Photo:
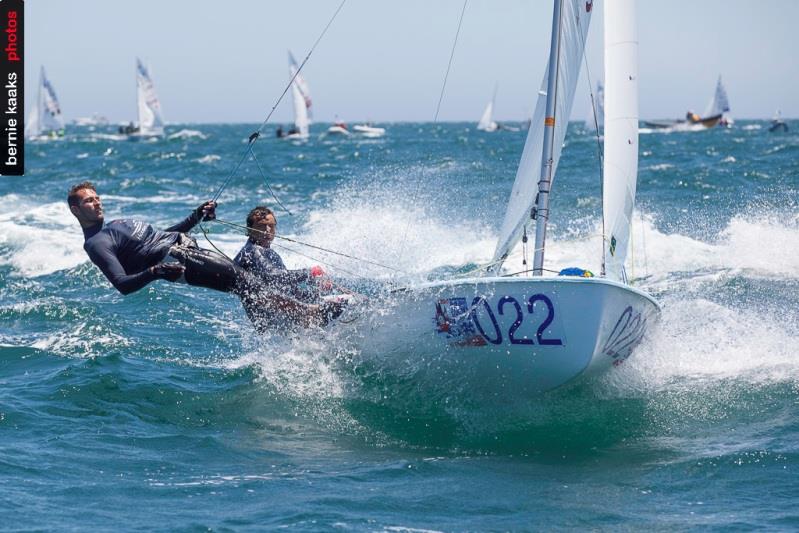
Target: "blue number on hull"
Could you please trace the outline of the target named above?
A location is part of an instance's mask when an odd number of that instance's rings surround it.
[[[472,303],[470,314],[473,322],[483,337],[489,342],[496,345],[502,344],[503,340],[499,326],[493,311],[484,297],[475,297]],[[479,304],[482,303],[490,319],[495,330],[496,336],[494,339],[490,338],[485,332],[477,317],[476,309]]]
[[[536,302],[541,301],[546,305],[548,312],[546,319],[539,326],[536,336],[539,344],[544,345],[561,345],[563,344],[561,339],[544,339],[542,336],[546,329],[550,326],[554,319],[554,306],[549,298],[542,294],[537,294],[532,296],[531,296],[528,302],[528,310],[530,314],[534,314],[534,306]]]
[[[514,298],[510,296],[504,296],[498,301],[497,308],[499,315],[504,315],[503,309],[506,303],[512,303],[516,311],[516,319],[509,329],[508,334],[509,339],[512,344],[529,345],[534,343],[533,339],[524,338],[520,339],[516,339],[514,335],[523,322],[523,316],[522,309],[518,301]]]

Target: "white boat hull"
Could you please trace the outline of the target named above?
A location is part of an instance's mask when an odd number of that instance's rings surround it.
[[[326,133],[330,135],[350,135],[350,132],[346,129],[340,126],[332,126],[328,128]]]
[[[387,303],[369,308],[355,321],[359,356],[363,362],[374,362],[384,371],[406,376],[410,374],[444,390],[454,387],[512,399],[531,397],[563,385],[582,375],[594,375],[611,370],[628,358],[659,314],[659,305],[647,294],[622,284],[599,278],[502,278],[494,277],[434,283],[394,293]]]
[[[356,133],[369,138],[375,138],[383,136],[386,133],[384,128],[375,127],[364,125],[356,125],[351,129]]]

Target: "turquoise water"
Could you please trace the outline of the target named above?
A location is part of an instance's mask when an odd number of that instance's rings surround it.
[[[79,227],[63,201],[69,185],[90,178],[103,196],[107,218],[141,218],[163,227],[179,220],[220,186],[237,162],[254,125],[177,125],[159,142],[122,142],[106,131],[75,130],[64,140],[27,144],[27,176],[0,181],[0,529],[240,530],[285,527],[301,530],[440,531],[581,528],[610,529],[797,529],[799,514],[799,122],[787,133],[767,133],[767,122],[738,121],[733,128],[694,133],[642,133],[632,276],[664,305],[662,320],[631,359],[608,377],[559,390],[512,412],[501,405],[477,405],[461,395],[430,398],[412,383],[359,364],[358,353],[339,354],[323,333],[292,339],[254,335],[237,300],[227,295],[160,282],[128,297],[119,295],[84,255]],[[254,149],[271,187],[292,214],[278,210],[279,234],[397,268],[401,273],[287,243],[279,249],[290,268],[323,263],[339,283],[402,282],[440,276],[490,260],[524,140],[524,132],[481,133],[465,124],[390,124],[384,139],[317,138],[300,145],[263,136]],[[600,201],[595,139],[572,123],[554,187],[547,266],[599,269]],[[254,161],[246,161],[220,196],[219,217],[238,224],[256,203],[275,204]],[[234,254],[245,240],[234,228],[211,223],[209,238],[224,252]],[[519,253],[510,258],[507,269],[522,270]]]

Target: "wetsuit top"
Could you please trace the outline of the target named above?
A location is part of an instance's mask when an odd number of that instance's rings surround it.
[[[117,290],[123,294],[128,294],[139,290],[158,277],[147,270],[162,261],[168,253],[170,247],[178,241],[180,233],[188,231],[196,225],[200,217],[193,213],[181,222],[162,231],[156,229],[142,221],[126,219],[112,221],[107,224],[99,223],[93,227],[84,228],[84,249],[93,263],[97,265]]]
[[[291,295],[303,301],[307,301],[312,297],[307,288],[303,290],[299,285],[309,281],[310,274],[308,269],[288,270],[279,254],[272,249],[260,246],[249,240],[235,257],[234,262],[242,268],[258,276],[269,287]]]

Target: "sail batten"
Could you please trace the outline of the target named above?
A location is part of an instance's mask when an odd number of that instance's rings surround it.
[[[535,204],[542,164],[549,65],[547,63],[544,78],[537,93],[537,101],[503,222],[489,272],[497,273],[505,259],[519,242],[526,229],[529,236],[532,224],[531,211]],[[583,0],[565,0],[562,7],[560,54],[558,62],[557,99],[553,144],[552,165],[551,173],[555,175],[567,127],[580,70],[588,28],[590,23],[592,2]]]

